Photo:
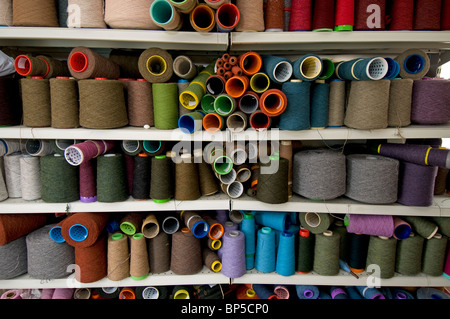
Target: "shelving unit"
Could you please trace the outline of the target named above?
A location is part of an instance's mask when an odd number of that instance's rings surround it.
[[[395,55],[409,48],[420,48],[439,57],[436,63],[441,64],[450,59],[450,32],[412,32],[374,31],[342,32],[256,32],[208,33],[129,30],[45,28],[6,27],[0,29],[0,38],[3,46],[22,47],[34,47],[40,50],[63,51],[80,45],[98,49],[146,49],[150,47],[157,47],[168,50],[179,50],[215,56],[217,52],[240,52],[251,50],[290,56],[313,52],[320,55],[375,54]],[[129,199],[123,202],[109,203],[82,203],[78,201],[70,203],[49,203],[10,198],[0,203],[0,213],[49,213],[69,211],[74,212],[173,211],[190,210],[248,210],[301,212],[306,211],[342,214],[353,213],[450,217],[450,196],[436,196],[431,207],[411,207],[398,204],[386,205],[368,205],[345,198],[324,202],[313,201],[294,195],[287,203],[280,205],[267,204],[246,196],[231,200],[225,193],[192,201],[181,201],[172,200],[163,204]],[[163,130],[128,127],[110,130],[35,128],[21,126],[0,128],[0,139],[76,139],[188,141],[209,142],[252,141],[284,140],[313,141],[363,141],[376,139],[401,140],[408,138],[450,138],[450,124],[429,126],[412,125],[402,128],[390,128],[379,130],[356,130],[344,127],[295,131],[280,131],[276,130],[260,132],[250,129],[240,133],[224,131],[213,134],[203,131],[190,135],[177,130]],[[204,268],[200,273],[189,276],[180,276],[172,273],[152,274],[145,280],[135,281],[130,278],[117,282],[105,279],[89,284],[76,283],[72,275],[67,278],[43,281],[24,275],[14,279],[0,281],[0,288],[62,288],[71,283],[76,287],[104,287],[182,284],[249,283],[339,285],[364,285],[368,276],[365,272],[357,279],[343,271],[337,276],[320,276],[315,273],[285,277],[276,273],[264,274],[252,269],[242,277],[231,279]],[[397,275],[393,278],[381,281],[383,286],[447,286],[450,282],[446,277],[431,277],[422,274],[414,277]]]

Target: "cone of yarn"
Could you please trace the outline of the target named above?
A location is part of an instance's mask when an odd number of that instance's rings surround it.
[[[446,189],[446,182],[449,170],[450,169],[446,168],[438,167],[438,170],[435,182],[434,193],[434,195],[442,195],[445,193]]]
[[[75,247],[75,264],[78,265],[77,269],[75,271],[75,277],[78,282],[83,283],[91,283],[100,280],[107,276],[107,241],[106,236],[100,236],[94,244],[88,247]]]
[[[279,241],[276,258],[276,272],[283,276],[292,276],[295,272],[295,238],[293,233],[289,232],[282,232],[280,236]]]
[[[360,154],[352,154],[346,156],[347,179],[346,191],[345,196],[361,202],[372,204],[387,204],[397,202],[398,177],[399,173],[399,161],[394,159],[381,156]]]
[[[346,188],[346,160],[345,155],[331,150],[307,150],[298,152],[294,155],[293,170],[293,192],[310,199],[320,199],[322,200],[333,199],[345,194]]]
[[[340,238],[339,234],[334,233],[328,230],[320,234],[315,235],[314,255],[313,266],[313,270],[320,275],[329,276],[337,275],[339,272],[339,248]]]
[[[80,111],[79,115],[80,119],[80,126],[87,128],[98,129],[117,128],[125,126],[129,123],[122,82],[115,80],[96,80],[89,79],[78,81],[80,98]]]
[[[429,239],[433,237],[437,232],[439,228],[433,221],[427,218],[419,216],[403,216],[402,219],[411,225],[412,231],[417,234],[425,238],[425,239]]]
[[[113,202],[124,201],[129,198],[127,187],[126,173],[124,165],[124,159],[122,154],[106,154],[97,158],[97,198],[99,202]]]
[[[79,115],[78,92],[77,83],[75,79],[57,77],[49,79],[50,85],[51,111],[51,126],[55,128],[74,128],[79,127]]]
[[[445,262],[445,258],[446,248],[448,244],[448,238],[438,233],[429,239],[426,239],[424,245],[423,249],[422,262],[422,272],[428,275],[433,276],[441,276],[444,270]]]
[[[258,179],[258,189],[256,197],[259,200],[263,202],[275,204],[286,203],[289,199],[288,181],[289,173],[289,160],[284,158],[275,158],[266,163],[261,163],[261,172]],[[273,192],[273,189],[277,189],[277,192]]]
[[[69,54],[67,62],[71,76],[77,79],[91,79],[98,78],[117,79],[120,75],[120,68],[118,64],[89,48],[82,46],[74,47]]]
[[[250,4],[248,1],[242,0],[237,0],[236,5],[239,10],[240,16],[239,22],[236,27],[236,31],[240,32],[243,31],[265,31],[264,16],[264,1],[260,0],[254,1]]]
[[[394,221],[393,216],[387,215],[370,215],[354,214],[350,214],[345,216],[344,222],[346,226],[349,233],[354,233],[370,235],[377,236],[392,237],[394,232]]]
[[[193,234],[196,238],[202,238],[208,235],[209,231],[209,224],[197,213],[193,211],[183,211],[181,214],[181,218],[183,219],[184,223],[186,226]]]
[[[176,75],[180,78],[183,79],[190,80],[196,76],[198,71],[198,70],[192,59],[187,56],[183,55],[178,55],[173,61],[173,70]]]
[[[38,1],[20,0],[14,0],[12,3],[12,14],[13,12],[12,20],[12,24],[15,26],[48,27],[59,27],[57,9],[55,1],[51,0]]]
[[[27,78],[21,79],[22,100],[23,114],[23,125],[31,127],[49,127],[51,124],[51,113],[50,90],[49,80],[39,77],[35,78]]]
[[[159,223],[154,213],[151,213],[146,216],[142,222],[141,231],[144,237],[149,238],[153,238],[157,236],[160,231],[160,228]]]
[[[170,53],[163,49],[157,48],[149,48],[142,52],[138,60],[138,68],[141,75],[146,80],[151,83],[163,83],[169,81],[173,74],[173,59]]]
[[[77,247],[88,247],[94,244],[100,236],[105,228],[109,218],[108,213],[76,213],[66,218],[65,218],[61,226],[61,233],[67,243],[72,246]]]
[[[359,273],[363,272],[366,266],[367,250],[370,238],[370,235],[361,234],[357,233],[349,233],[348,264],[351,271],[355,273]]]
[[[390,157],[395,158],[404,162],[408,162],[417,164],[425,166],[425,165],[442,167],[446,167],[447,158],[449,151],[443,148],[433,147],[429,145],[419,144],[405,144],[385,143],[378,146],[378,153],[381,155]]]
[[[68,266],[74,264],[75,259],[74,248],[66,243],[58,243],[52,240],[48,235],[49,231],[55,224],[48,224],[32,232],[26,236],[27,248],[28,274],[33,278],[50,280],[65,277],[67,276],[67,270]]]
[[[68,11],[69,13],[67,21],[67,26],[70,28],[106,28],[106,25],[104,21],[104,12],[105,0],[95,0],[87,2],[80,0],[68,0]]]
[[[394,59],[399,63],[400,68],[399,75],[402,79],[409,78],[415,80],[421,79],[426,76],[430,68],[430,59],[425,51],[418,49],[407,49]]]
[[[221,273],[229,278],[238,278],[242,276],[246,273],[245,243],[245,234],[238,230],[231,230],[229,231],[225,231],[223,238],[223,242],[221,250],[222,258],[221,256],[222,264],[222,268]]]
[[[266,226],[257,231],[257,236],[255,258],[255,269],[264,273],[268,273],[272,272],[276,270],[276,258],[275,235],[275,231],[271,228]]]
[[[160,27],[167,31],[179,31],[183,24],[183,15],[176,8],[171,1],[159,0],[155,0],[152,4],[150,8],[150,16],[154,23]]]
[[[310,231],[302,227],[299,232],[297,251],[296,259],[297,257],[296,266],[296,272],[303,274],[309,273],[313,269],[314,251],[314,235],[310,233]]]
[[[0,217],[0,246],[6,245],[8,243],[26,235],[35,230],[42,227],[46,224],[47,219],[45,214],[25,214],[2,214]]]
[[[413,86],[414,81],[411,79],[392,79],[391,82],[389,96],[388,126],[393,127],[403,127],[407,126],[411,124],[411,109]]]
[[[144,0],[136,1],[128,0],[124,1],[116,0],[105,0],[105,12],[104,21],[110,28],[117,29],[133,29],[156,30],[162,29],[156,25],[152,19],[149,19],[149,11],[153,0]]]
[[[198,170],[200,189],[201,195],[204,196],[212,195],[218,192],[219,190],[217,179],[214,175],[213,169],[212,169],[211,165],[208,165],[202,158],[201,161],[197,163]]]
[[[25,200],[35,200],[41,198],[41,191],[40,168],[40,162],[39,157],[35,156],[24,156],[20,158],[20,170],[21,172],[20,177],[20,181],[22,197]]]
[[[5,175],[4,180],[6,187],[8,197],[13,198],[22,198],[21,176],[20,159],[22,158],[22,154],[18,152],[11,154],[4,157],[4,163]]]
[[[120,221],[120,230],[127,235],[133,235],[141,230],[142,226],[143,215],[141,213],[137,212],[129,212],[124,215]]]
[[[22,102],[21,95],[19,90],[20,80],[13,78],[2,77],[4,78],[0,78],[0,108],[1,112],[0,119],[0,125],[17,125],[21,123],[22,115]]]
[[[312,234],[319,234],[329,229],[332,224],[334,220],[333,216],[326,213],[300,212],[299,217],[300,225],[305,229]]]
[[[51,299],[72,299],[75,291],[75,289],[71,288],[57,288],[59,289],[55,289]]]
[[[152,158],[151,168],[150,189],[150,197],[156,202],[166,202],[170,200],[174,195],[174,189],[172,165],[172,161],[164,155],[160,155]]]
[[[389,25],[389,30],[412,30],[413,26],[414,8],[414,0],[394,0],[392,4],[391,11],[392,20]]]
[[[149,273],[149,262],[147,246],[146,237],[141,233],[135,233],[130,239],[130,275],[132,279],[137,280],[141,280],[147,277]]]
[[[0,18],[0,25],[5,26],[11,26],[12,24],[13,19],[12,2],[11,0],[4,0],[0,2],[0,8],[3,13],[4,11],[4,15]]]
[[[183,154],[181,163],[175,163],[175,194],[174,198],[177,200],[195,200],[201,197],[200,187],[199,182],[197,164],[193,160],[190,154]]]
[[[211,250],[207,247],[203,247],[202,250],[202,257],[203,263],[206,267],[214,272],[218,272],[221,270],[222,264],[216,252],[212,250]]]
[[[317,299],[319,296],[319,289],[317,286],[309,285],[297,285],[295,286],[297,294],[297,295],[299,299]]]
[[[167,233],[163,232],[159,232],[157,236],[148,240],[148,251],[150,270],[153,273],[161,273],[170,270],[171,252],[171,237]]]
[[[203,265],[200,239],[195,237],[189,229],[185,228],[177,232],[172,235],[171,252],[171,257],[170,270],[176,274],[182,275],[186,275],[198,273],[203,267]]]
[[[396,216],[393,217],[394,223],[394,231],[393,236],[397,239],[405,239],[409,237],[412,232],[411,226],[407,222],[400,218]]]
[[[406,275],[416,275],[420,273],[422,268],[422,254],[424,243],[424,238],[413,233],[411,233],[409,237],[405,239],[398,241],[397,245],[396,258],[396,262],[395,271],[401,274]]]
[[[148,124],[150,127],[154,126],[153,101],[152,94],[152,86],[149,82],[144,79],[139,79],[135,81],[129,81],[128,86],[127,95],[128,117],[130,126],[142,127]]]
[[[378,265],[380,268],[380,278],[385,279],[394,277],[395,271],[395,258],[396,254],[397,240],[392,237],[390,238],[382,236],[371,236],[369,242],[366,264],[368,266],[372,264]]]
[[[85,163],[99,156],[104,154],[113,149],[115,144],[113,141],[87,140],[86,141],[77,143],[72,143],[64,149],[64,156],[67,162],[72,165],[75,166]]]
[[[441,24],[440,17],[441,19],[441,7],[442,1],[432,1],[420,0],[415,2],[414,9],[415,7],[415,13],[413,23],[413,30],[440,30]],[[422,14],[418,14],[419,11]]]
[[[179,108],[178,99],[178,87],[176,83],[154,83],[152,87],[153,93],[154,122],[154,124],[156,129],[173,129],[178,128]]]
[[[128,237],[123,234],[119,232],[117,232],[108,236],[107,245],[107,275],[108,279],[114,281],[118,281],[122,280],[126,278],[130,275],[130,255],[129,248]]]
[[[47,71],[44,76],[47,79],[58,77],[65,77],[70,76],[70,73],[68,68],[67,61],[63,60],[56,59],[50,56],[44,55],[38,55],[35,57],[41,60],[46,64],[47,70]]]
[[[190,110],[194,109],[200,104],[203,97],[206,93],[206,82],[209,77],[214,74],[214,67],[215,63],[212,62],[206,66],[197,76],[193,78],[188,87],[181,91],[179,95],[179,101],[181,105]]]
[[[63,203],[79,200],[79,179],[78,168],[67,163],[64,157],[58,154],[50,154],[40,158],[41,174],[41,181],[42,185],[41,192],[41,197],[44,202]],[[64,179],[60,178],[64,175]]]
[[[445,236],[450,237],[450,220],[445,218],[446,217],[431,217],[431,221],[436,224],[439,228],[439,232]]]
[[[413,86],[411,113],[411,122],[418,124],[439,124],[446,123],[450,118],[450,113],[446,107],[450,100],[450,94],[449,90],[450,84],[450,80],[436,79],[431,79],[427,80],[423,79],[421,80],[415,80]],[[433,108],[429,106],[433,104]]]
[[[379,129],[386,128],[388,124],[389,100],[389,96],[390,80],[379,80],[377,81],[352,81],[348,98],[348,102],[344,120],[344,124],[350,128],[361,129]]]
[[[27,257],[27,252],[26,235],[23,236],[0,245],[0,280],[12,279],[24,274],[27,273],[28,268]]]

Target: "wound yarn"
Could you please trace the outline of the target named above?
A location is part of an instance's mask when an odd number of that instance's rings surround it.
[[[437,79],[423,79],[414,81],[413,87],[411,111],[411,121],[417,124],[440,124],[448,122],[450,119],[450,112],[447,107],[450,102],[450,80]]]
[[[411,110],[413,89],[413,85],[414,81],[411,79],[397,79],[399,78],[391,80],[389,96],[388,124],[388,126],[393,127],[405,127],[411,125]]]
[[[25,78],[21,79],[22,102],[23,114],[23,125],[30,127],[49,127],[51,124],[51,115],[50,92],[49,80],[38,77],[33,77],[31,78]]]
[[[71,76],[77,79],[89,79],[98,78],[117,79],[120,75],[120,68],[118,64],[113,61],[89,48],[82,46],[74,47],[69,54],[67,62]]]
[[[23,274],[27,273],[28,267],[27,258],[27,254],[26,235],[20,237],[5,244],[0,245],[0,280],[12,279],[17,277]]]
[[[373,264],[380,266],[380,278],[384,279],[391,278],[395,275],[395,260],[397,244],[397,240],[392,237],[389,238],[381,236],[371,236],[369,242],[367,254],[367,258],[366,263],[367,267]]]
[[[152,19],[149,19],[149,12],[151,5],[155,0],[141,0],[137,1],[133,0],[105,0],[105,6],[104,21],[110,28],[117,29],[135,29],[156,30],[160,30],[162,27],[157,26]]]
[[[105,29],[107,27],[104,20],[105,6],[105,0],[93,0],[89,1],[77,0],[68,0],[68,7],[67,9],[68,13],[67,26],[70,28],[101,28]]]
[[[59,25],[56,4],[55,0],[32,1],[34,0],[13,0],[12,3],[12,24],[15,26],[48,27],[58,27]]]
[[[396,258],[396,262],[395,271],[401,274],[406,275],[416,275],[420,273],[422,268],[422,255],[424,244],[424,238],[418,235],[411,233],[409,237],[405,239],[398,241],[397,245]]]
[[[368,235],[377,236],[392,237],[394,232],[394,221],[393,216],[389,215],[373,215],[351,214],[347,214],[345,218],[344,222],[349,233],[363,234]]]
[[[325,276],[333,276],[339,274],[339,251],[340,235],[331,231],[327,230],[321,234],[316,234],[315,237],[314,254],[313,269],[317,274]]]
[[[236,27],[236,31],[240,32],[251,31],[265,31],[264,8],[264,0],[259,0],[250,2],[245,0],[237,0],[236,5],[239,10],[240,14],[240,19]]]

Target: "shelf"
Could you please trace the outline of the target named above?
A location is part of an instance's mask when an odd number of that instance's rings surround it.
[[[191,275],[176,275],[171,271],[155,274],[150,273],[146,279],[140,280],[135,280],[130,277],[120,281],[114,281],[110,280],[106,277],[98,281],[91,283],[81,283],[76,280],[74,274],[70,275],[66,278],[45,280],[31,278],[29,274],[25,274],[13,279],[5,280],[0,280],[0,289],[33,289],[56,288],[91,288],[114,287],[126,287],[149,286],[184,285],[220,284],[230,284],[230,279],[222,274],[213,272],[205,267],[199,273]]]
[[[345,197],[343,197],[327,201],[314,201],[295,194],[287,203],[281,204],[268,204],[251,197],[245,195],[238,199],[231,199],[231,210],[268,211],[299,212],[312,212],[323,213],[346,214],[367,214],[388,215],[421,216],[450,217],[450,197],[445,195],[435,196],[433,205],[428,207],[407,206],[396,203],[387,205],[374,205],[361,203]]]
[[[352,32],[235,32],[231,33],[230,46],[230,50],[235,51],[243,51],[247,50],[260,51],[280,51],[280,47],[284,51],[294,51],[308,53],[310,52],[321,53],[364,52],[369,52],[374,51],[382,53],[402,53],[405,49],[414,48],[424,49],[428,51],[446,49],[450,48],[450,31],[439,31],[435,32],[429,31],[354,31]]]
[[[139,211],[143,212],[152,211],[170,211],[197,210],[201,207],[201,210],[230,210],[230,204],[229,198],[226,194],[220,193],[215,195],[203,197],[197,200],[189,201],[184,201],[172,200],[166,203],[155,203],[151,200],[136,200],[130,197],[127,201],[109,203],[101,202],[85,203],[78,201],[67,203],[47,203],[42,200],[26,201],[20,198],[9,198],[4,201],[0,202],[0,210],[2,214],[17,213],[39,213],[62,212],[68,211],[73,213],[80,212],[116,212]]]
[[[73,139],[86,140],[90,139],[103,140],[149,140],[172,141],[227,141],[228,135],[226,131],[214,133],[210,133],[206,131],[198,131],[193,134],[182,133],[181,129],[167,130],[161,130],[154,128],[147,129],[136,127],[126,127],[114,129],[88,129],[84,128],[62,129],[58,129],[50,127],[45,127],[35,128],[23,126],[10,126],[8,127],[0,127],[0,137],[6,139]]]
[[[323,276],[313,272],[306,274],[295,274],[291,276],[283,276],[275,272],[269,273],[262,273],[253,268],[241,277],[232,279],[232,284],[247,284],[245,283],[260,284],[299,285],[316,285],[339,286],[365,286],[374,284],[373,278],[369,274],[365,272],[356,275],[360,278],[356,278],[342,270],[335,276]],[[448,286],[450,283],[450,279],[443,276],[433,277],[422,273],[415,276],[407,276],[396,273],[394,277],[387,279],[379,279],[380,286],[385,286],[389,287],[398,286],[428,287],[439,286]]]
[[[85,28],[81,29],[75,28],[52,28],[30,27],[4,27],[0,29],[0,39],[2,39],[2,46],[54,47],[61,48],[65,47],[72,48],[78,46],[85,46],[91,48],[102,48],[111,49],[115,48],[130,49],[146,49],[152,47],[158,47],[167,50],[177,50],[214,51],[226,51],[228,47],[228,33],[174,32],[155,30],[93,29]]]

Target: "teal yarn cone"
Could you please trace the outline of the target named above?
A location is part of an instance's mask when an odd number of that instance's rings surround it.
[[[256,225],[254,215],[251,213],[244,213],[242,221],[240,224],[240,230],[244,233],[245,237],[245,245],[246,265],[246,269],[249,270],[254,268],[255,257],[256,247]]]
[[[263,61],[262,71],[267,74],[271,81],[277,84],[281,84],[288,81],[291,77],[293,73],[293,68],[291,62],[287,58],[269,55],[262,55],[261,57]]]
[[[79,172],[78,167],[70,165],[63,156],[56,154],[50,154],[40,158],[41,176],[41,197],[44,202],[59,203],[70,202],[79,200]]]
[[[316,81],[316,83],[312,84],[311,93],[311,107],[310,122],[311,128],[315,129],[320,128],[324,128],[328,126],[329,97],[329,89],[330,87],[329,83],[325,83],[324,81]]]
[[[255,257],[255,269],[264,273],[269,273],[275,271],[276,267],[276,260],[275,237],[275,232],[269,227],[262,227],[257,233],[257,243]]]
[[[278,230],[282,232],[288,230],[291,224],[291,217],[290,213],[276,212],[262,211],[258,211],[254,213],[256,223],[262,226],[270,227],[270,228]]]
[[[154,115],[154,120],[155,128],[160,129],[174,129],[178,128],[179,109],[178,92],[178,87],[177,83],[153,83],[152,86],[153,99]]]
[[[127,181],[125,164],[125,160],[122,154],[105,154],[97,158],[97,200],[100,202],[114,202],[125,201],[129,197],[127,185]]]
[[[360,58],[349,60],[351,61],[340,62],[336,64],[335,72],[338,77],[343,80],[359,81],[360,80],[379,80],[384,78],[388,71],[388,63],[384,58],[380,57],[373,57],[371,58]]]
[[[282,84],[282,92],[287,96],[287,105],[286,109],[279,117],[279,121],[278,128],[284,130],[306,130],[310,128],[311,100],[310,102],[311,88],[311,82],[303,82],[300,80],[293,80]]]
[[[305,81],[313,81],[317,79],[321,74],[323,67],[323,63],[320,57],[316,55],[312,54],[306,54],[293,62],[293,76],[298,79]]]
[[[295,272],[295,236],[290,232],[282,232],[279,239],[278,248],[276,258],[276,272],[283,276],[292,276]]]

